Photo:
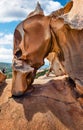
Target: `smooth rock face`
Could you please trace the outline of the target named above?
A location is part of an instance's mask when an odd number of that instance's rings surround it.
[[[0,89],[0,130],[83,130],[83,111],[82,104],[80,104],[78,100],[75,97],[75,91],[70,87],[68,83],[65,79],[64,77],[55,78],[53,77],[48,78],[44,76],[45,77],[41,77],[35,81],[33,85],[34,89],[33,89],[32,93],[25,93],[25,95],[18,98],[15,98],[11,97],[11,79],[6,81],[8,82],[2,86]],[[83,102],[83,100],[81,97],[81,102]]]

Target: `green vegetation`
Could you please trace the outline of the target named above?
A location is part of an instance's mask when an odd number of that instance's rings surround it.
[[[7,78],[12,78],[12,64],[8,63],[0,63],[0,70],[3,70],[4,67],[6,70],[5,74],[7,75]],[[41,68],[37,73],[35,78],[37,78],[41,76],[45,75],[48,70],[46,67],[46,70],[43,66],[41,71]]]
[[[36,78],[37,78],[44,75],[48,72],[48,69],[44,69],[44,70],[37,72],[35,79]]]

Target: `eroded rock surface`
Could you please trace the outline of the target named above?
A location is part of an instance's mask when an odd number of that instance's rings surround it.
[[[6,76],[0,69],[0,87],[5,80],[6,78]]]
[[[73,89],[72,88],[65,79],[64,77],[59,78],[51,77],[48,78],[44,76],[45,77],[40,78],[36,80],[35,81],[33,85],[34,89],[33,89],[32,93],[25,93],[25,95],[18,98],[12,97],[11,96],[11,79],[9,80],[7,80],[7,83],[3,85],[5,86],[0,88],[0,130],[83,130],[83,111],[82,104],[80,104],[78,100],[75,98],[75,94]],[[83,101],[82,99],[81,97],[81,101]]]

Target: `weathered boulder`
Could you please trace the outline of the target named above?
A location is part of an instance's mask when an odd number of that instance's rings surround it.
[[[0,87],[1,85],[5,80],[6,78],[6,76],[0,69]]]
[[[49,74],[53,72],[55,75],[55,76],[59,76],[64,75],[66,74],[64,69],[61,65],[60,62],[56,56],[56,53],[54,52],[50,52],[52,53],[49,53],[47,57],[46,57],[50,64],[49,70],[48,71],[46,75],[49,76]]]
[[[44,76],[39,78],[34,81],[33,88],[32,92],[24,93],[26,94],[18,98],[12,97],[11,96],[11,79],[9,80],[7,80],[7,84],[0,88],[0,130],[83,130],[83,110],[82,105],[79,101],[80,99],[81,103],[82,103],[83,99],[81,98],[76,98],[76,93],[73,87],[74,87],[74,85],[71,80],[71,86],[68,82],[64,76],[59,78],[47,77]],[[3,90],[1,89],[4,89],[4,92]]]

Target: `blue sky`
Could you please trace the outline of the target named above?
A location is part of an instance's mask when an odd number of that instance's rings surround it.
[[[47,15],[51,13],[52,11],[57,10],[57,9],[62,7],[63,6],[69,1],[71,0],[31,0],[33,1],[29,0],[7,0],[9,1],[5,0],[0,0],[0,62],[6,62],[10,63],[12,62],[12,58],[13,42],[13,36],[14,30],[18,23],[19,23],[24,19],[25,19],[30,12],[34,10],[37,2],[38,1],[40,2],[41,6],[43,9],[45,14]]]

